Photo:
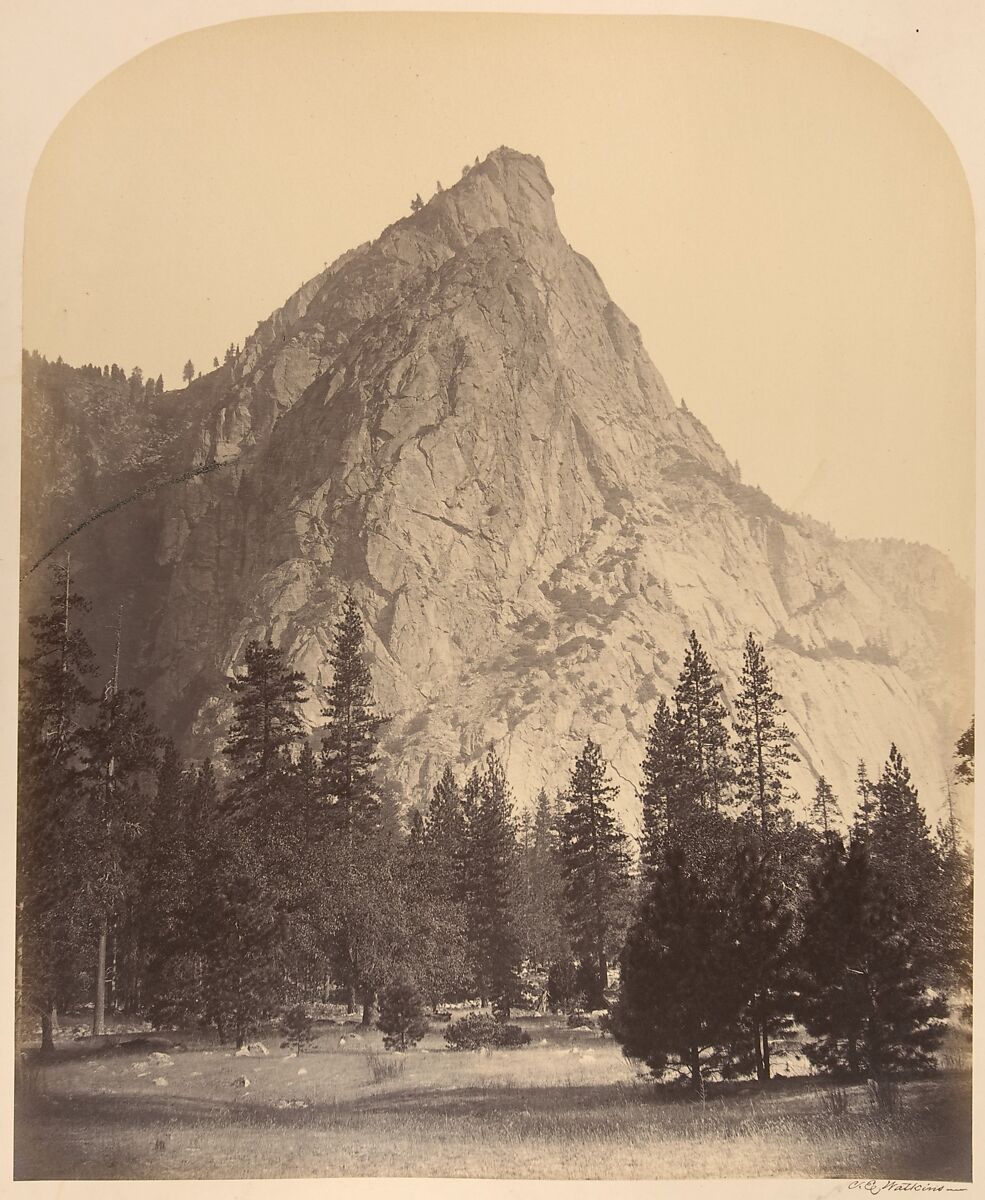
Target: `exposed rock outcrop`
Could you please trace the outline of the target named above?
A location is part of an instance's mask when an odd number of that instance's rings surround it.
[[[373,242],[342,257],[261,324],[235,361],[161,402],[172,406],[154,469],[164,471],[217,461],[220,469],[144,499],[75,539],[80,572],[97,598],[114,590],[133,596],[133,670],[165,722],[198,754],[212,749],[228,702],[222,682],[251,637],[271,637],[313,684],[308,717],[316,727],[328,678],[327,652],[343,589],[351,584],[366,620],[373,673],[383,707],[394,715],[387,743],[391,773],[417,803],[447,760],[462,767],[496,743],[521,799],[564,781],[568,764],[587,734],[600,741],[622,780],[622,806],[632,825],[641,749],[657,693],[675,684],[687,629],[696,628],[733,695],[747,630],[765,639],[802,759],[794,781],[806,795],[823,771],[851,808],[851,779],[859,756],[877,769],[895,739],[934,808],[952,743],[971,710],[971,594],[942,555],[924,546],[843,541],[817,522],[779,510],[761,491],[747,486],[704,426],[674,399],[591,264],[567,244],[557,225],[550,184],[540,160],[502,148]],[[68,525],[79,494],[63,479],[47,498],[59,513],[45,528]]]

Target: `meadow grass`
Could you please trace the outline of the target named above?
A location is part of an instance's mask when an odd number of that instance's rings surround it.
[[[961,1071],[901,1084],[899,1105],[888,1113],[875,1103],[870,1089],[801,1078],[711,1087],[703,1104],[643,1076],[614,1043],[542,1023],[528,1048],[481,1053],[449,1051],[437,1032],[401,1058],[387,1055],[376,1032],[337,1047],[337,1033],[297,1059],[276,1051],[268,1057],[237,1057],[228,1049],[201,1045],[171,1050],[172,1066],[149,1063],[147,1051],[76,1048],[41,1068],[15,1114],[15,1178],[224,1178],[390,1176],[665,1179],[781,1176],[970,1179],[970,1077]],[[404,1062],[398,1072],[379,1068],[386,1061]]]

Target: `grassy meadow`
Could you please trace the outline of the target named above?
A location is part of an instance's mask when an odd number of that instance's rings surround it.
[[[710,1084],[703,1103],[674,1086],[659,1085],[627,1060],[613,1041],[547,1017],[523,1020],[533,1042],[520,1050],[448,1051],[437,1025],[414,1050],[401,1055],[383,1051],[381,1034],[350,1027],[324,1026],[315,1047],[293,1058],[273,1032],[263,1041],[269,1053],[241,1057],[196,1035],[146,1036],[137,1047],[120,1037],[61,1042],[53,1059],[26,1068],[15,1111],[15,1179],[134,1179],[383,1176],[660,1179],[770,1176],[971,1179],[971,1081],[962,1056],[953,1055],[937,1075],[900,1084],[892,1112],[878,1106],[866,1084],[846,1087],[802,1075],[782,1075],[770,1083]]]

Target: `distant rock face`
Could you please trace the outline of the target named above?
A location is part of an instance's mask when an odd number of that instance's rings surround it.
[[[569,764],[588,735],[600,741],[621,785],[622,810],[633,827],[642,745],[658,692],[673,690],[688,629],[695,628],[734,697],[747,631],[764,639],[798,744],[794,783],[806,797],[824,772],[851,810],[855,764],[861,756],[877,772],[893,740],[900,745],[932,811],[938,803],[953,741],[971,713],[972,597],[942,554],[897,542],[848,542],[807,518],[783,513],[761,491],[746,486],[705,427],[673,398],[641,345],[639,331],[613,303],[593,266],[566,243],[556,223],[551,187],[540,160],[501,148],[422,208],[330,266],[258,327],[236,360],[166,400],[173,409],[154,462],[158,472],[218,461],[217,471],[156,493],[73,540],[73,555],[92,594],[126,593],[133,600],[132,671],[165,722],[194,754],[213,750],[229,705],[224,682],[250,638],[272,638],[312,683],[308,720],[316,728],[330,675],[327,655],[344,588],[351,584],[367,624],[368,649],[381,707],[391,713],[386,768],[410,801],[421,803],[446,762],[466,768],[493,743],[502,755],[521,802],[565,782]],[[70,527],[72,484],[49,487],[63,526]]]

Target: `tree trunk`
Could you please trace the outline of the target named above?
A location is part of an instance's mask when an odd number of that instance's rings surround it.
[[[42,1034],[41,1049],[41,1054],[48,1054],[54,1052],[52,1010],[45,1009],[41,1015],[41,1030]]]
[[[860,1067],[857,1042],[856,1037],[852,1036],[848,1038],[847,1051],[847,1056],[849,1071],[853,1077],[857,1077],[860,1073]]]
[[[111,942],[109,969],[107,975],[107,990],[110,1009],[114,1012],[119,1012],[119,1000],[117,984],[117,947],[118,939],[115,926]]]
[[[375,992],[371,990],[364,992],[361,1022],[362,1027],[367,1028],[371,1026],[374,1013],[375,1003]]]
[[[761,1077],[762,1082],[769,1081],[771,1077],[770,1052],[770,1046],[767,1026],[765,1018],[762,1023],[762,1045],[763,1073]]]
[[[691,1078],[693,1086],[696,1092],[700,1092],[702,1087],[702,1083],[699,1048],[695,1045],[691,1045],[689,1053]]]
[[[597,1002],[593,1007],[596,1008],[605,1008],[605,998],[604,994],[608,981],[608,976],[607,961],[604,949],[600,944],[598,948],[597,957],[598,978],[597,985],[597,989],[598,993],[596,998]]]
[[[107,924],[104,919],[100,928],[97,955],[96,988],[93,1021],[93,1036],[105,1036],[106,953],[107,947]]]
[[[754,1020],[755,1048],[755,1062],[757,1079],[762,1081],[763,1077],[763,1060],[760,1023],[757,1016]]]
[[[348,1014],[354,1013],[356,1008],[355,993],[355,987],[353,983],[349,982],[346,987],[346,1010]]]

